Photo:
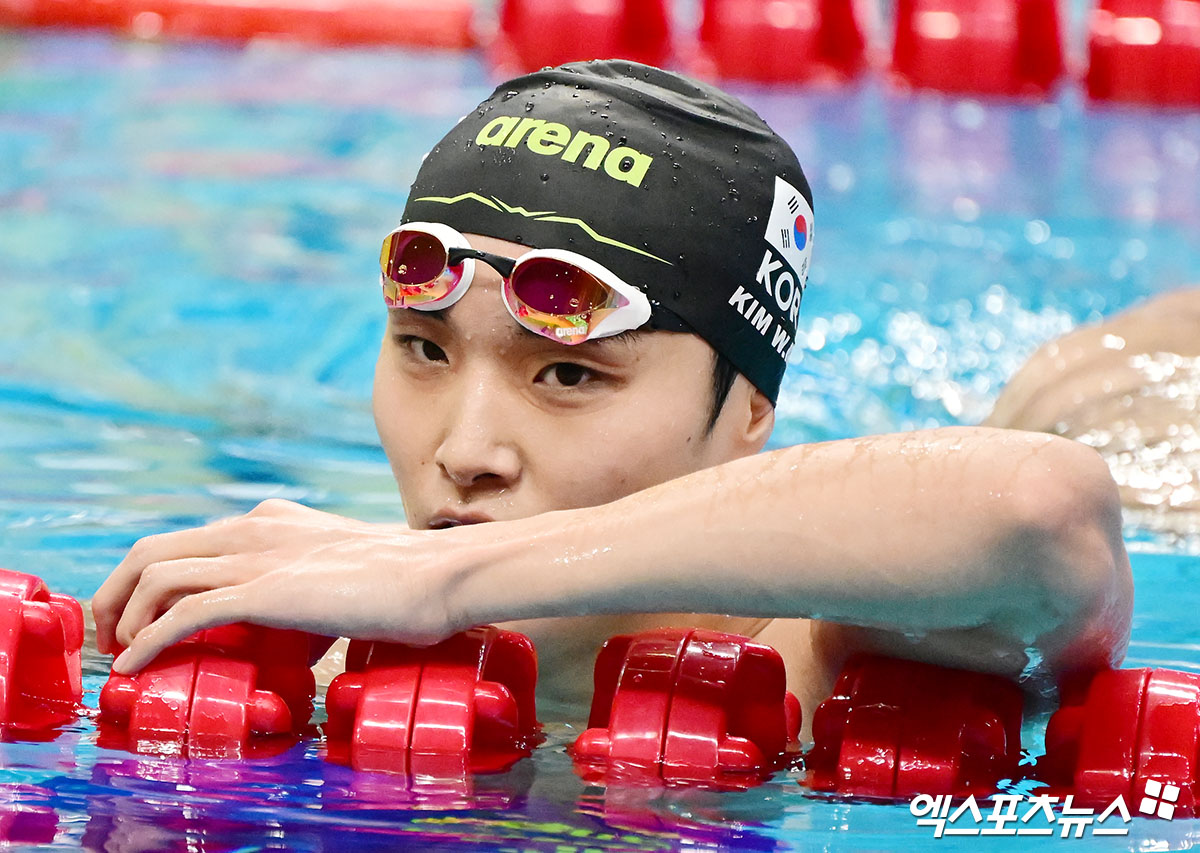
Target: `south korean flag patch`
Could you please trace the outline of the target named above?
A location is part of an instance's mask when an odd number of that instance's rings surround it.
[[[807,281],[813,240],[814,218],[811,206],[801,192],[780,177],[776,176],[773,203],[764,239],[776,254],[771,288],[781,308],[785,305],[794,322],[795,314],[791,309],[793,302],[797,309]]]

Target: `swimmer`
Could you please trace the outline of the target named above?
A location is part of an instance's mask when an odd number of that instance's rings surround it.
[[[1071,670],[1120,663],[1129,638],[1132,588],[1116,487],[1099,454],[1080,443],[1045,434],[984,428],[949,428],[796,446],[765,453],[812,251],[812,194],[794,152],[744,104],[705,83],[634,63],[603,61],[546,69],[505,83],[459,122],[422,162],[399,226],[384,239],[381,277],[388,318],[375,372],[373,404],[378,431],[401,493],[407,524],[370,524],[272,499],[243,516],[141,539],[98,591],[92,603],[101,652],[122,651],[113,669],[132,674],[167,646],[205,627],[239,620],[339,637],[428,644],[476,624],[496,623],[531,636],[539,654],[539,701],[554,714],[582,714],[590,698],[592,662],[607,637],[659,626],[694,625],[749,635],[780,650],[807,723],[849,654],[870,651],[1049,683]]]
[[[1040,347],[1002,390],[985,424],[1005,428],[1042,431],[1075,439],[1095,448],[1108,463],[1130,516],[1142,526],[1181,536],[1196,535],[1200,526],[1200,288],[1190,287],[1165,293],[1097,324],[1084,326]]]

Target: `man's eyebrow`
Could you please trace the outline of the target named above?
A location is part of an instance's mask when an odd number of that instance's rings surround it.
[[[616,361],[627,357],[645,337],[646,330],[636,329],[601,338],[592,339],[576,345],[567,345],[523,328],[512,322],[508,337],[515,344],[544,352],[564,361],[570,361],[573,354],[583,357],[589,357],[612,361]]]
[[[578,346],[580,354],[603,359],[619,359],[630,356],[646,339],[648,331],[643,329],[632,329],[610,336],[590,340]],[[569,350],[576,347],[563,347],[568,353],[563,355],[569,360]]]
[[[618,357],[618,350],[622,356],[640,344],[651,330],[639,328],[624,331],[618,334],[590,340],[578,345],[580,354],[592,354],[598,357]],[[545,344],[555,352],[561,352],[565,358],[569,358],[571,352],[575,347],[562,344],[531,332],[514,323],[511,328],[510,335],[515,342],[538,345]],[[451,314],[457,306],[435,311],[419,311],[407,308],[389,308],[389,316],[436,321],[443,326],[453,326]]]
[[[424,318],[437,321],[444,325],[449,324],[448,310],[424,311],[420,311],[410,308],[400,308],[389,308],[389,316],[393,318],[403,317],[410,318]]]
[[[648,332],[643,329],[630,329],[615,335],[594,339],[589,342],[595,345],[599,348],[612,348],[612,345],[620,344],[622,348],[629,348],[638,344],[643,340]]]

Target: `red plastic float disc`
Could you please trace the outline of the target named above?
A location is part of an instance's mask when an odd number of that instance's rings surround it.
[[[40,579],[32,575],[0,569],[0,729],[29,731],[59,725],[75,717],[82,695],[80,654],[84,635],[82,607],[73,597],[50,592]]]
[[[297,735],[308,722],[316,683],[308,664],[308,634],[239,624],[202,632],[167,649],[133,677],[111,674],[100,695],[102,738],[105,746],[128,748],[133,751],[187,755],[194,757],[244,757],[261,752],[260,736]],[[275,751],[276,745],[267,745],[265,751]]]
[[[500,29],[488,52],[491,62],[502,73],[520,73],[572,61],[599,58],[622,58],[660,66],[667,58],[670,50],[668,6],[666,0],[504,0],[500,8]]]
[[[588,728],[570,749],[586,779],[597,781],[624,779],[676,782],[699,782],[738,787],[756,783],[763,775],[787,762],[787,750],[800,729],[798,703],[786,694],[783,661],[775,650],[744,637],[699,629],[663,629],[609,639],[596,661],[594,695]]]
[[[1090,98],[1163,105],[1194,106],[1200,104],[1200,3],[1195,0],[1101,0],[1089,18],[1089,43],[1090,61],[1087,77],[1087,87]]]
[[[383,770],[446,780],[461,779],[468,774],[505,769],[529,752],[538,728],[533,704],[536,681],[536,654],[528,637],[489,626],[465,631],[433,646],[420,648],[398,644],[353,642],[347,657],[347,671],[333,680],[325,698],[329,720],[326,729],[330,758],[363,769]]]
[[[857,74],[864,66],[864,39],[851,0],[704,0],[699,38],[698,54],[690,64],[694,73],[766,83],[792,83],[812,81],[842,81]]]
[[[16,2],[0,2],[0,26],[100,27],[142,38],[249,40],[264,37],[329,45],[385,44],[464,49],[474,46],[473,22],[474,8],[470,0],[268,0],[252,3],[235,0],[20,0]]]
[[[814,746],[806,757],[810,785],[815,789],[856,796],[892,799],[924,794],[979,795],[994,792],[997,781],[1014,776],[1020,759],[1020,735],[1023,698],[1017,684],[1001,677],[888,658],[857,656],[848,662],[838,679],[833,695],[817,708],[813,721]]]
[[[1100,810],[1106,807],[1120,795],[1132,812],[1138,807],[1149,781],[1179,787],[1178,797],[1173,803],[1175,817],[1191,817],[1196,815],[1196,791],[1200,778],[1200,674],[1160,669],[1133,669],[1098,671],[1085,692],[1066,703],[1051,717],[1047,728],[1045,757],[1038,762],[1037,777],[1062,794],[1073,794],[1077,802]]]
[[[965,94],[1047,96],[1063,71],[1057,7],[1054,0],[897,0],[896,27],[892,69],[897,76],[911,86]]]

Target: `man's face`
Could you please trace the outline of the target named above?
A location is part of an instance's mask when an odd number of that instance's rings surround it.
[[[725,460],[731,444],[719,440],[722,422],[712,436],[704,435],[711,401],[713,352],[707,343],[693,334],[637,333],[567,346],[524,330],[511,319],[501,300],[499,274],[479,262],[467,295],[448,309],[430,312],[392,308],[376,368],[373,401],[376,425],[400,489],[409,524],[415,529],[446,526],[457,521],[511,520],[554,510],[597,505]],[[472,247],[514,258],[529,250],[525,246],[469,234]]]

